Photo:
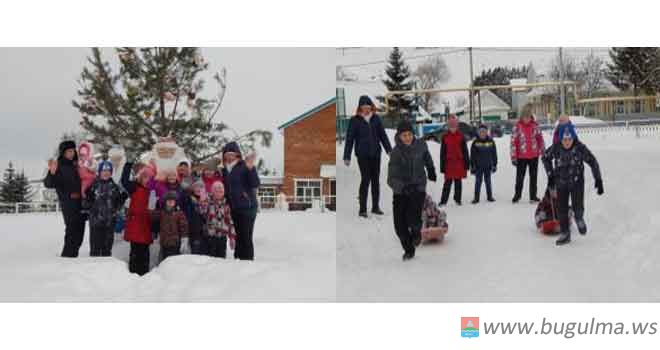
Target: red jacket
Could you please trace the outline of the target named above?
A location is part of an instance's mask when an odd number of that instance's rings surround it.
[[[445,179],[462,179],[467,177],[467,170],[469,167],[469,156],[466,141],[462,133],[458,129],[455,133],[447,132],[442,136],[441,143],[441,151],[440,164],[441,172],[445,174]]]
[[[151,244],[153,241],[151,230],[151,226],[150,215],[148,210],[149,190],[141,185],[135,184],[135,189],[131,195],[129,208],[126,217],[126,226],[124,236],[124,240],[134,243],[147,244]]]
[[[521,119],[513,128],[511,139],[511,156],[512,160],[523,159],[533,159],[542,155],[545,149],[543,137],[537,123],[533,120],[528,123],[523,123]]]
[[[223,178],[219,172],[215,172],[213,176],[209,177],[206,177],[202,175],[201,178],[205,186],[206,192],[210,195],[212,192],[212,187],[213,183],[218,182],[216,181],[223,182]]]

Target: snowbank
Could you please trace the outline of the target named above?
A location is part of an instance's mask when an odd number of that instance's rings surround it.
[[[585,218],[590,230],[585,237],[575,234],[572,244],[562,247],[554,246],[555,237],[542,236],[536,232],[533,220],[535,205],[528,203],[527,181],[522,202],[513,206],[514,170],[509,160],[508,138],[497,138],[499,165],[493,179],[495,203],[484,202],[484,189],[481,203],[475,206],[468,203],[473,198],[474,177],[470,176],[463,184],[463,207],[450,202],[447,210],[450,232],[443,244],[419,247],[415,260],[405,263],[401,261],[402,250],[394,232],[391,214],[392,192],[385,183],[388,157],[383,155],[381,174],[381,205],[386,214],[382,217],[358,218],[357,190],[359,185],[359,171],[355,161],[348,167],[342,165],[338,167],[339,192],[337,238],[337,296],[339,301],[424,301],[517,302],[660,301],[660,281],[656,277],[660,272],[660,257],[657,253],[660,240],[657,230],[660,225],[660,203],[657,199],[660,188],[657,176],[660,171],[659,136],[639,138],[630,133],[579,135],[598,158],[604,178],[605,196],[596,196],[590,169],[586,168]],[[430,183],[427,189],[436,201],[440,198],[441,183]],[[439,144],[428,142],[435,164],[439,165]],[[545,171],[539,167],[539,190],[544,191],[546,184]]]
[[[127,266],[129,245],[120,238],[116,239],[112,258],[88,258],[89,245],[86,239],[81,250],[81,259],[66,259],[57,257],[63,237],[63,225],[61,216],[56,214],[27,214],[0,216],[0,279],[3,283],[0,293],[0,301],[255,301],[333,301],[335,296],[335,217],[333,213],[315,214],[296,212],[262,212],[257,218],[255,230],[255,246],[256,260],[251,262],[187,255],[169,258],[143,277],[128,273]],[[152,263],[156,260],[157,248],[152,244]]]

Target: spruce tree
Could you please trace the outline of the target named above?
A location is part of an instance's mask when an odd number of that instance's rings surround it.
[[[15,203],[16,173],[11,160],[4,172],[2,181],[0,184],[0,202],[7,203]]]
[[[612,63],[608,63],[607,79],[615,86],[623,91],[632,91],[633,95],[637,95],[641,92],[652,94],[659,90],[660,82],[660,58],[659,49],[655,47],[615,47],[610,49],[610,56]]]
[[[172,137],[196,163],[218,155],[223,144],[230,141],[237,141],[245,151],[252,150],[259,141],[264,146],[269,147],[272,134],[265,130],[255,130],[242,135],[237,134],[224,123],[214,119],[222,104],[226,88],[226,73],[224,69],[214,74],[213,78],[219,90],[212,98],[204,97],[205,81],[202,76],[210,69],[199,48],[189,47],[178,48],[170,47],[136,48],[123,47],[103,50],[113,52],[118,62],[118,68],[113,67],[104,57],[100,49],[94,47],[87,66],[83,68],[79,82],[78,99],[73,101],[73,105],[81,114],[80,126],[92,136],[91,141],[106,150],[113,144],[121,144],[131,158],[150,150],[161,137]]]
[[[5,170],[2,181],[0,183],[0,202],[7,203],[28,202],[30,195],[30,186],[28,180],[24,174],[24,172],[18,173],[14,167],[12,162],[9,162],[8,166]]]
[[[383,82],[388,91],[394,91],[411,90],[411,85],[409,79],[411,74],[408,66],[406,65],[402,54],[398,47],[394,47],[389,56],[387,66],[385,71],[387,78]],[[401,95],[394,95],[389,97],[389,105],[392,113],[397,114],[406,113],[410,108],[412,101],[411,96]]]

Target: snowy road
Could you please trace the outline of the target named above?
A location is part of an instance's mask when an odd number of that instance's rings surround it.
[[[573,242],[567,246],[556,248],[553,237],[545,237],[537,233],[533,221],[534,205],[528,203],[528,188],[526,184],[521,203],[512,205],[514,170],[509,160],[508,137],[496,139],[500,161],[498,171],[494,178],[494,193],[497,203],[484,203],[485,192],[482,188],[482,202],[476,206],[469,204],[473,196],[474,178],[470,176],[463,184],[463,207],[458,207],[451,200],[447,209],[450,232],[445,242],[439,245],[420,247],[414,260],[405,263],[401,261],[402,250],[393,230],[391,202],[392,194],[386,183],[387,156],[383,156],[381,175],[381,204],[387,216],[358,219],[357,214],[357,189],[359,185],[359,173],[356,162],[352,162],[351,167],[339,166],[340,189],[337,222],[337,296],[340,301],[538,301],[660,301],[660,236],[658,230],[660,226],[660,138],[656,137],[637,138],[630,133],[612,133],[601,135],[582,135],[583,139],[599,160],[604,179],[605,196],[597,197],[590,169],[586,166],[585,216],[590,232],[584,237],[575,234]],[[441,183],[429,183],[428,189],[437,202],[441,191]],[[539,197],[543,194],[546,182],[545,172],[539,166]],[[436,167],[439,163],[439,144],[429,143]],[[339,162],[344,150],[340,147],[337,152]]]
[[[128,272],[127,266],[129,245],[120,238],[115,241],[112,258],[89,258],[87,234],[78,259],[57,258],[63,238],[63,222],[60,214],[27,214],[0,216],[0,301],[236,301],[333,301],[335,297],[335,215],[331,213],[265,212],[258,215],[255,231],[255,244],[256,260],[252,262],[219,259],[202,256],[183,255],[168,259],[142,278]],[[152,261],[158,250],[152,245]]]

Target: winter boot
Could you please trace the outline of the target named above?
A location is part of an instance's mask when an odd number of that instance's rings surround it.
[[[568,232],[563,232],[565,233],[561,233],[557,241],[556,240],[556,245],[559,246],[567,244],[571,242],[570,233]]]
[[[584,219],[576,219],[576,224],[578,228],[578,230],[581,235],[585,235],[587,232],[587,227],[585,222]]]
[[[530,203],[539,203],[541,200],[537,197],[536,196],[531,198],[530,199]]]
[[[376,215],[384,215],[384,212],[378,208],[373,208],[371,212]]]
[[[479,203],[479,199],[476,198],[471,201],[472,204],[476,204]]]
[[[413,247],[412,249],[405,252],[402,258],[404,262],[405,261],[409,260],[413,258],[414,258],[415,254],[415,250]]]
[[[489,197],[488,199],[487,197],[487,201],[491,202],[495,202],[495,199],[493,197]]]
[[[460,200],[455,200],[455,203],[459,206],[463,205],[462,204]]]
[[[366,212],[367,211],[360,211],[359,213],[359,217],[368,218],[368,216]]]
[[[515,194],[512,200],[512,203],[518,203],[521,197],[521,195],[519,194]]]

